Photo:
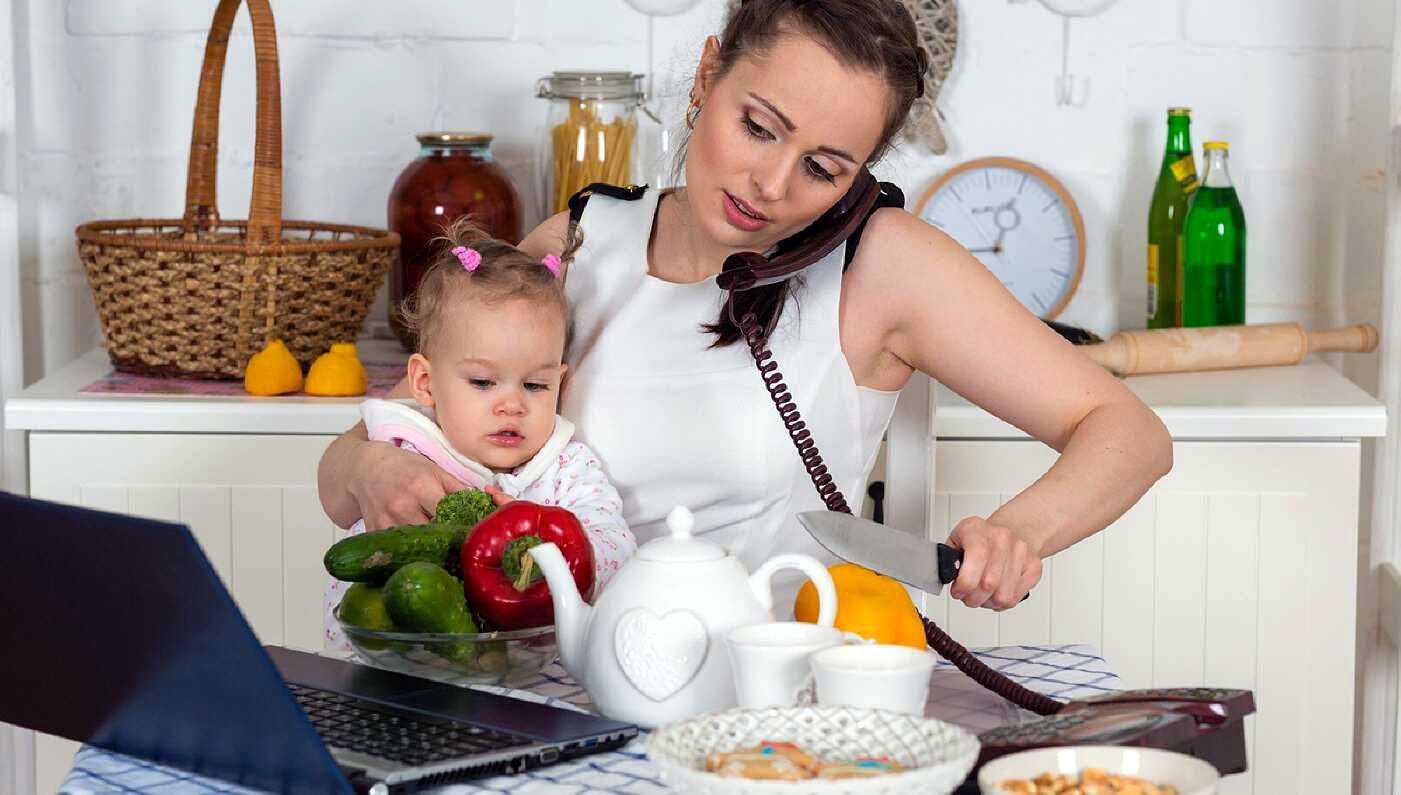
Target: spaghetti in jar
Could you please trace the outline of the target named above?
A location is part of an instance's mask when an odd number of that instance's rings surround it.
[[[624,72],[597,72],[557,71],[537,82],[537,96],[550,100],[546,123],[537,159],[537,185],[540,211],[544,218],[565,210],[570,197],[586,185],[597,182],[625,185],[633,183],[640,172],[638,164],[638,125],[637,110],[644,100],[643,75]]]

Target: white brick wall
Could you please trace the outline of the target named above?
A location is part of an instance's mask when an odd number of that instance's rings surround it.
[[[1391,0],[1125,0],[1100,17],[1073,22],[1070,69],[1090,85],[1084,107],[1058,108],[1053,94],[1062,52],[1060,20],[1032,2],[963,1],[960,58],[943,98],[954,148],[943,158],[912,148],[896,152],[877,172],[900,182],[913,200],[941,170],[972,157],[1004,153],[1036,162],[1058,176],[1077,198],[1088,227],[1087,274],[1064,319],[1104,332],[1141,325],[1146,211],[1165,135],[1164,109],[1172,104],[1194,107],[1194,143],[1226,136],[1250,226],[1250,319],[1296,318],[1321,324],[1375,319],[1382,247]],[[649,20],[619,0],[495,1],[274,0],[282,65],[286,217],[383,225],[387,193],[395,175],[416,152],[413,133],[430,128],[486,129],[496,134],[495,151],[528,199],[534,199],[534,147],[545,104],[533,97],[534,80],[556,68],[655,69],[661,111],[678,120],[703,35],[717,31],[725,0],[707,0],[686,15]],[[89,218],[174,215],[181,207],[193,100],[212,0],[69,0],[24,4],[16,34],[20,214],[27,381],[53,370],[96,343],[98,330],[72,241],[72,227]],[[251,166],[253,85],[251,41],[242,15],[229,51],[221,130],[219,202],[228,217],[246,214]],[[1350,365],[1352,372],[1375,372],[1366,360]]]

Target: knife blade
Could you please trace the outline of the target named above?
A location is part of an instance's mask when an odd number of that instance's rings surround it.
[[[846,513],[827,511],[798,512],[797,519],[812,536],[832,554],[935,595],[940,594],[944,585],[956,579],[963,557],[963,552],[945,544],[928,542],[908,533]]]
[[[942,543],[931,543],[909,533],[846,513],[826,511],[807,511],[796,514],[799,523],[827,550],[838,557],[885,575],[934,595],[940,594],[943,586],[955,580],[962,565],[963,551]]]

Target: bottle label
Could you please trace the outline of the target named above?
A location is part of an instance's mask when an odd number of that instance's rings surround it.
[[[1169,166],[1173,175],[1187,194],[1193,193],[1199,187],[1195,167],[1193,156],[1189,154],[1180,158]]]
[[[1159,246],[1149,243],[1148,248],[1147,271],[1147,316],[1149,320],[1154,319],[1156,313],[1159,284]]]

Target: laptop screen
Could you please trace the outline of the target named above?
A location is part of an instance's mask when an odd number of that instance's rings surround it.
[[[0,631],[5,673],[0,679],[0,720],[165,764],[264,789],[294,792],[349,792],[349,787],[186,526],[90,510],[0,493],[0,534],[6,550],[5,576],[0,577],[0,603],[5,605]]]

